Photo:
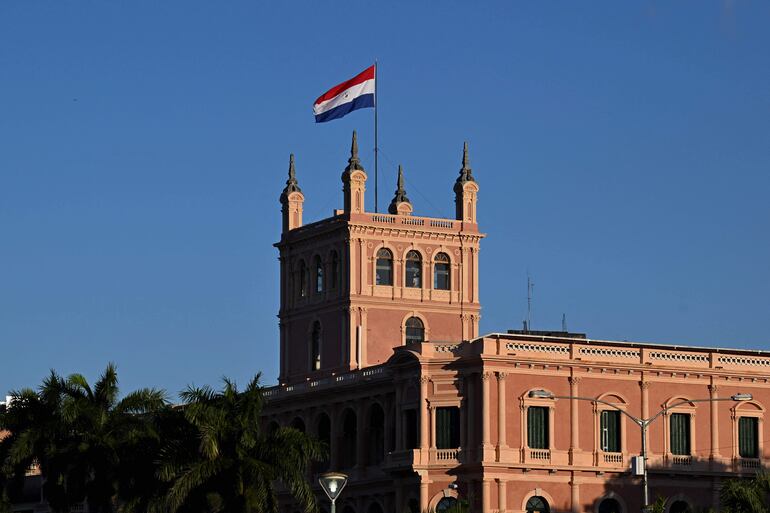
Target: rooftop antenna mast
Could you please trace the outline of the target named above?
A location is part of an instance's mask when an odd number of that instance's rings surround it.
[[[531,279],[529,272],[527,270],[527,318],[526,322],[525,331],[529,331],[532,326],[532,300],[533,296],[534,284]]]

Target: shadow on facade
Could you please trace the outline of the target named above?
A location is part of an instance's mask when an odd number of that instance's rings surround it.
[[[648,469],[648,479],[649,499],[652,504],[657,500],[664,500],[665,513],[705,513],[711,510],[719,512],[719,493],[723,481],[739,477],[752,478],[759,469],[751,463],[742,462],[728,463],[713,461],[708,458],[688,457],[677,459],[677,463],[651,465]],[[642,478],[628,471],[621,474],[617,474],[607,479],[602,488],[603,493],[599,493],[586,511],[593,513],[633,513],[641,511],[643,489]],[[581,484],[581,497],[592,497],[584,496]]]

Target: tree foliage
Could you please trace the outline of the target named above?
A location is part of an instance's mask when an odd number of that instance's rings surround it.
[[[64,512],[84,503],[92,513],[177,512],[191,513],[224,511],[237,512],[277,512],[275,484],[280,483],[293,494],[308,512],[315,508],[315,500],[307,478],[308,463],[322,458],[324,448],[316,441],[295,429],[281,428],[271,433],[262,429],[261,415],[264,402],[258,374],[241,393],[234,383],[226,379],[221,392],[208,388],[189,388],[182,393],[183,405],[171,408],[163,391],[147,388],[120,396],[116,367],[111,363],[92,386],[80,373],[63,377],[52,371],[37,390],[27,389],[12,392],[10,403],[0,411],[0,513],[8,511],[11,502],[22,493],[26,473],[33,468],[41,474],[44,497],[54,512]]]

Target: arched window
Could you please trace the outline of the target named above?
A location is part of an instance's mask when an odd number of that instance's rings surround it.
[[[456,498],[449,496],[451,497],[443,497],[438,503],[435,508],[435,513],[443,513],[458,505],[458,502]]]
[[[333,251],[331,254],[331,274],[330,287],[335,290],[338,286],[339,274],[339,262],[337,252]]]
[[[450,290],[450,261],[448,255],[445,253],[439,253],[435,255],[434,272],[434,289],[441,290]]]
[[[318,440],[323,443],[327,450],[331,447],[331,425],[329,417],[324,413],[322,413],[317,422],[317,427],[316,431]],[[329,466],[329,459],[328,456],[323,461],[315,462],[314,466],[316,473],[324,472],[328,470]]]
[[[315,321],[311,333],[311,350],[310,371],[321,369],[321,326],[319,321]]]
[[[539,496],[532,496],[528,501],[526,505],[526,513],[550,513],[550,508],[548,503],[543,497]]]
[[[377,253],[376,266],[376,285],[382,285],[393,286],[393,257],[391,251],[385,248],[381,248]]]
[[[424,341],[424,327],[423,323],[419,318],[415,317],[411,317],[405,322],[406,340],[406,344],[415,343],[420,343]]]
[[[324,271],[323,264],[320,257],[316,255],[315,260],[315,287],[316,293],[321,293],[324,289]]]
[[[421,275],[422,277],[422,259],[420,254],[416,251],[412,250],[407,253],[405,270],[406,274],[405,286],[408,287],[420,288],[422,285]]]
[[[357,450],[357,426],[356,415],[352,410],[347,409],[342,417],[341,441],[339,449],[339,461],[341,469],[346,469],[354,467],[357,463],[358,459]]]
[[[606,498],[600,503],[598,511],[600,513],[623,513],[622,509],[619,503],[616,499],[610,498]]]
[[[682,500],[678,500],[673,503],[669,509],[669,513],[690,513],[691,509],[688,503]]]
[[[300,276],[299,275],[300,293],[300,297],[306,297],[308,294],[308,274],[307,267],[303,259],[300,262],[299,270]]]

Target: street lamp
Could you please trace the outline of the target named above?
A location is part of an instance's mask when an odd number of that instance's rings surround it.
[[[646,463],[647,459],[647,428],[652,422],[669,410],[683,404],[698,402],[707,402],[726,401],[745,402],[753,399],[752,394],[746,393],[737,393],[728,398],[716,398],[685,400],[675,403],[664,408],[650,418],[645,419],[633,416],[624,410],[611,403],[600,399],[587,397],[565,396],[557,396],[550,392],[541,389],[530,391],[528,395],[531,398],[548,399],[571,399],[582,400],[606,405],[616,410],[630,418],[641,430],[641,453],[643,493],[643,511],[647,511],[649,502],[648,476]]]
[[[335,513],[335,502],[337,498],[346,485],[348,477],[346,474],[335,472],[327,472],[319,476],[319,482],[324,491],[331,501],[331,513]]]

